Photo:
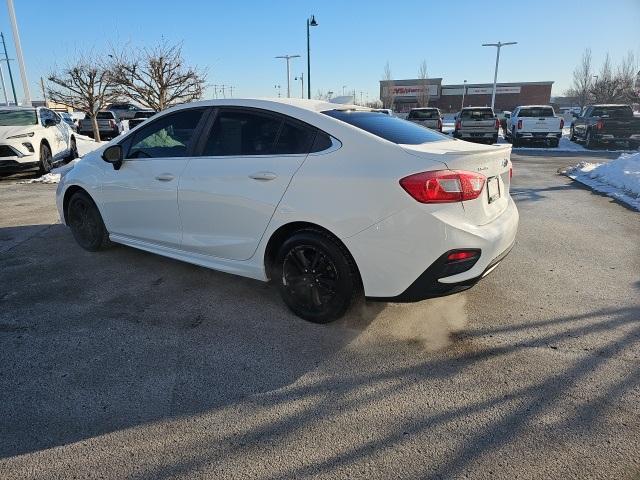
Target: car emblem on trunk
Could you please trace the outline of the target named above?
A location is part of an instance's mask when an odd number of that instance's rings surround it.
[[[506,159],[503,159],[502,163],[502,167],[506,167],[508,164],[508,159],[504,158]]]

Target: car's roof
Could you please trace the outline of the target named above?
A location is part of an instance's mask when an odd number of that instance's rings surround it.
[[[436,107],[418,107],[414,108],[411,108],[410,112],[411,111],[428,110],[438,110],[438,108]]]
[[[472,110],[485,109],[492,110],[492,108],[487,106],[470,106],[466,107],[463,107],[462,110]]]
[[[519,108],[552,108],[552,106],[550,105],[545,105],[542,104],[538,105],[523,105],[516,107]]]
[[[232,98],[230,99],[219,99],[198,101],[180,105],[185,107],[212,106],[243,106],[268,109],[272,107],[278,107],[287,106],[296,109],[302,109],[317,112],[321,112],[329,110],[351,110],[356,109],[369,111],[369,108],[355,105],[333,103],[320,100],[316,100],[288,98]]]
[[[593,104],[589,106],[598,107],[630,107],[629,105],[625,104]]]

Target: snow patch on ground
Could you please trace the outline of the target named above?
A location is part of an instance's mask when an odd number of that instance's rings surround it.
[[[598,163],[582,162],[561,172],[567,176],[588,186],[598,192],[603,193],[624,203],[640,212],[640,152],[633,154],[623,154],[619,158],[608,163]]]
[[[84,155],[106,144],[108,142],[95,142],[92,138],[80,135],[75,135],[78,152],[80,158],[75,159],[68,163],[59,167],[52,169],[51,172],[37,178],[21,181],[17,183],[22,184],[32,184],[36,183],[43,184],[55,184],[59,183],[61,177],[73,168],[77,162],[81,160]]]

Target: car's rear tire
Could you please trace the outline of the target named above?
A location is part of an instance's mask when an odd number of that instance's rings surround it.
[[[550,141],[550,147],[553,148],[557,148],[559,145],[559,139],[553,139],[551,140]]]
[[[570,135],[570,141],[575,142],[576,142],[577,138],[575,134],[575,131],[573,126],[571,126]]]
[[[50,172],[53,166],[53,160],[51,151],[48,145],[42,143],[40,147],[39,172],[42,175],[46,174]]]
[[[303,319],[316,323],[327,323],[335,320],[344,315],[362,290],[360,278],[354,261],[343,245],[332,236],[322,231],[313,229],[305,229],[295,233],[284,242],[277,253],[273,278],[277,283],[282,299],[291,311]]]
[[[593,149],[597,147],[597,143],[592,137],[591,131],[590,130],[586,132],[585,144],[585,148],[589,149]]]
[[[89,195],[82,191],[75,192],[69,202],[67,207],[66,218],[67,222],[76,241],[83,249],[94,252],[110,246],[109,236],[99,211],[97,207]]]
[[[520,146],[520,142],[518,138],[516,136],[515,132],[516,131],[512,132],[511,139],[512,146],[515,148]]]

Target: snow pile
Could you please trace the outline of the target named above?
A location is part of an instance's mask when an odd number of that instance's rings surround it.
[[[32,179],[21,181],[16,183],[23,184],[41,183],[44,184],[55,184],[59,183],[61,177],[61,173],[56,173],[52,172],[46,174],[40,177]]]
[[[596,163],[582,162],[562,172],[567,176],[588,186],[594,190],[616,199],[640,211],[640,152],[633,154],[623,154],[619,158],[608,163]]]

